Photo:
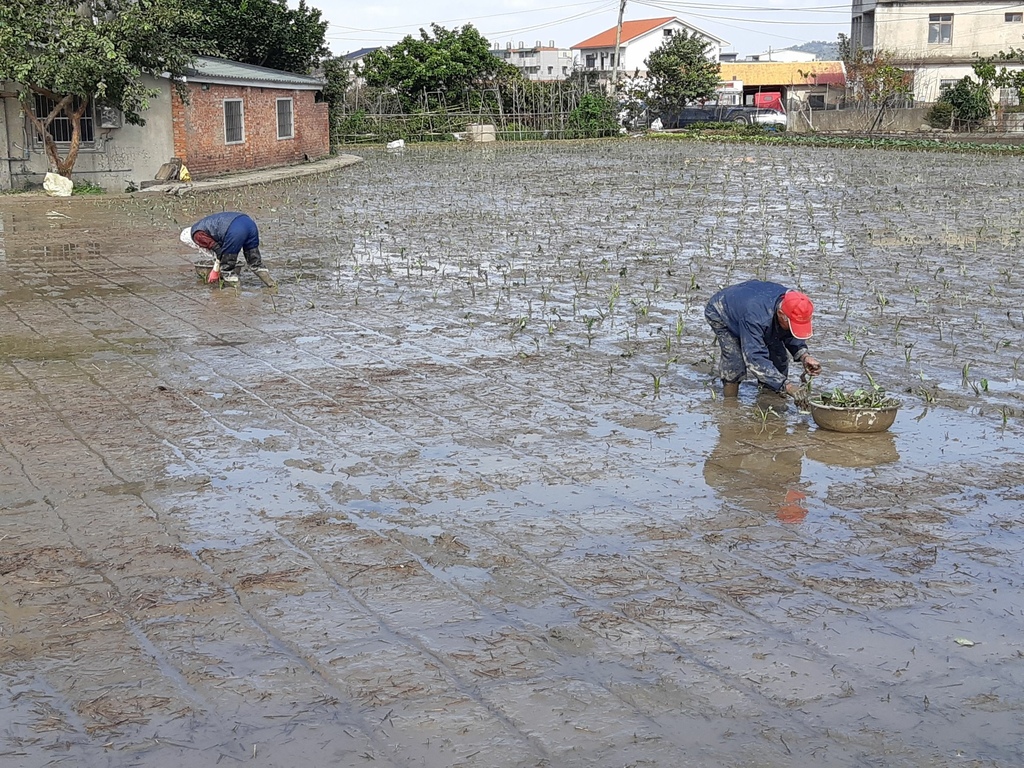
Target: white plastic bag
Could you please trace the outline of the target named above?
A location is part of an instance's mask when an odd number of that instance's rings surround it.
[[[47,172],[44,177],[43,188],[48,196],[63,197],[71,196],[73,188],[73,183],[71,179],[65,177],[55,173]]]
[[[405,143],[403,139],[398,139],[387,144],[387,149],[402,149],[405,147]]]

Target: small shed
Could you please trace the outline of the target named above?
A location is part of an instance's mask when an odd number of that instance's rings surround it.
[[[742,103],[753,105],[759,93],[781,92],[783,104],[791,104],[796,100],[798,106],[806,105],[816,110],[836,105],[845,95],[846,81],[845,64],[841,61],[810,61],[802,62],[721,62],[720,75],[722,83],[720,90],[727,93],[741,93]]]
[[[329,154],[329,109],[322,96],[324,79],[208,57],[200,57],[185,77],[190,99],[183,104],[168,77],[145,78],[145,85],[159,90],[143,114],[146,126],[128,125],[117,110],[92,103],[82,119],[82,146],[72,175],[75,180],[85,180],[116,192],[135,187],[154,178],[162,165],[175,157],[182,161],[194,178],[292,164],[321,158]],[[49,164],[41,137],[37,136],[16,97],[13,83],[0,90],[0,191],[41,183]],[[71,137],[71,120],[62,114],[48,128],[58,145],[68,145]],[[53,107],[39,95],[30,107],[41,113]]]

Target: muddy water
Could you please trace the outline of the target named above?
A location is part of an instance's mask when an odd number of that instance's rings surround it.
[[[1022,297],[1017,265],[1022,178],[1016,161],[942,155],[712,147],[625,141],[576,145],[412,148],[399,155],[367,150],[365,163],[330,177],[192,199],[3,200],[0,204],[0,673],[0,765],[672,766],[1021,765],[1020,512]],[[906,403],[890,432],[865,436],[820,432],[805,414],[745,387],[737,404],[714,396],[714,346],[701,318],[704,301],[723,284],[751,277],[773,278],[806,289],[819,306],[813,349],[826,366],[822,387],[880,384]],[[247,274],[237,291],[198,284],[176,233],[197,217],[220,208],[248,210],[260,223],[276,294]]]

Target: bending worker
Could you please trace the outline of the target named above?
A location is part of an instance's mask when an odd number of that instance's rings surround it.
[[[805,373],[816,377],[821,371],[821,365],[809,353],[805,340],[812,336],[813,303],[802,293],[773,282],[747,281],[724,289],[712,296],[705,310],[705,316],[716,336],[721,350],[721,374],[724,397],[737,397],[740,381],[749,373],[764,386],[778,393],[799,397],[801,390],[788,381],[790,357],[801,364]]]
[[[239,277],[234,272],[240,252],[244,253],[244,257],[251,270],[267,285],[272,285],[268,269],[263,266],[259,246],[259,232],[256,224],[248,215],[237,212],[222,212],[210,215],[182,231],[180,239],[185,243],[193,247],[212,252],[219,263],[221,279],[230,283],[238,283]]]

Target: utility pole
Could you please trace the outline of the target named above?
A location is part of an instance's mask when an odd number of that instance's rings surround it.
[[[616,32],[612,78],[612,94],[614,94],[614,88],[617,83],[620,55],[620,47],[623,18],[626,5],[626,0],[621,0],[620,2]]]

